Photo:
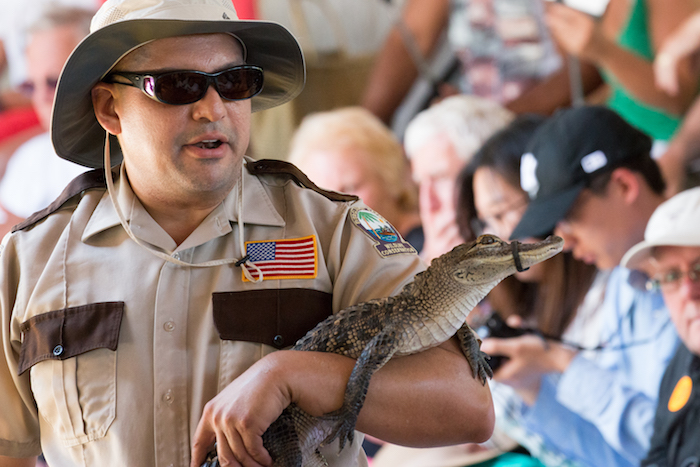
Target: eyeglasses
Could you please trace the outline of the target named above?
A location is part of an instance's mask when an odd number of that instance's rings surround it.
[[[646,284],[647,290],[657,290],[662,289],[663,291],[670,292],[677,290],[683,278],[687,276],[691,281],[696,282],[700,279],[700,261],[692,265],[687,272],[683,272],[677,269],[672,269],[658,276],[649,279]]]
[[[34,82],[29,80],[20,84],[19,87],[20,92],[27,96],[31,97],[36,90],[37,84]],[[54,92],[58,84],[58,78],[54,78],[46,77],[44,85],[45,84],[46,88]]]
[[[476,218],[472,219],[470,225],[475,235],[480,235],[488,231],[491,232],[497,232],[497,225],[502,225],[506,217],[513,213],[521,210],[528,205],[529,201],[528,197],[522,197],[512,203],[499,211],[489,216],[484,216],[481,218]]]
[[[159,73],[135,73],[123,71],[117,71],[107,76],[104,82],[132,86],[138,88],[151,98],[159,102],[172,105],[184,105],[194,103],[204,97],[210,85],[213,85],[222,99],[232,101],[249,99],[261,92],[263,87],[263,68],[251,65],[240,65],[214,73],[209,73],[198,71],[174,71]],[[129,83],[114,80],[116,75],[128,79]]]

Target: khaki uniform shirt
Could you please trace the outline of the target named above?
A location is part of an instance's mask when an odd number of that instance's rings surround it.
[[[244,237],[254,261],[269,268],[262,283],[244,282],[241,268],[233,265],[200,268],[179,266],[158,258],[131,240],[123,229],[97,171],[74,180],[64,197],[4,239],[0,265],[2,340],[0,367],[0,455],[23,457],[44,453],[51,466],[189,466],[191,442],[205,403],[256,361],[276,349],[288,347],[326,316],[352,304],[398,292],[423,266],[410,247],[364,205],[352,197],[330,198],[302,186],[304,175],[291,176],[285,163],[249,161],[244,178]],[[239,250],[238,200],[235,189],[180,246],[150,217],[126,183],[116,183],[119,204],[135,235],[155,248],[189,263],[244,256]],[[323,451],[332,466],[366,465],[360,437],[338,457],[336,445]]]

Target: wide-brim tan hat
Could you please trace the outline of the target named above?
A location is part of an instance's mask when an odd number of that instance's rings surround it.
[[[246,54],[246,63],[259,66],[264,70],[264,85],[261,93],[252,98],[252,111],[259,111],[285,103],[295,97],[302,91],[305,80],[304,58],[298,42],[286,28],[276,23],[256,20],[239,20],[230,0],[107,0],[93,18],[90,33],[75,49],[66,63],[59,80],[54,104],[51,131],[52,141],[58,156],[88,167],[102,167],[105,132],[96,119],[92,105],[91,88],[103,79],[119,60],[135,49],[154,40],[177,36],[212,33],[227,33],[235,35],[243,44]],[[114,150],[112,162],[116,164],[121,158],[120,153]]]
[[[631,269],[636,269],[643,265],[652,255],[654,246],[700,246],[700,186],[681,192],[663,203],[654,211],[645,229],[644,240],[631,248],[624,256],[621,262],[622,266]]]

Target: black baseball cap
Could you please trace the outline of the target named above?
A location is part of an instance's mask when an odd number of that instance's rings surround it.
[[[585,106],[560,110],[539,127],[528,144],[526,152],[521,159],[521,186],[529,194],[530,202],[522,218],[511,235],[511,239],[546,236],[553,231],[557,223],[565,217],[578,196],[592,178],[609,168],[618,166],[621,161],[642,157],[649,157],[652,145],[651,138],[622,119],[618,114],[606,107],[598,106]]]

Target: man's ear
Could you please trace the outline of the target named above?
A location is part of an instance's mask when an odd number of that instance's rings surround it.
[[[121,133],[121,126],[119,116],[115,108],[116,89],[114,85],[100,82],[95,85],[91,90],[91,94],[94,111],[96,117],[101,126],[110,134],[117,135]]]
[[[621,167],[614,170],[611,175],[610,183],[621,197],[626,204],[633,204],[640,196],[641,182],[639,174],[625,167]]]

